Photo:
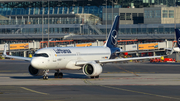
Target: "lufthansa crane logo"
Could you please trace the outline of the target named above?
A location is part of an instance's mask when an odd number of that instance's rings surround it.
[[[116,45],[117,43],[117,31],[115,30],[114,29],[111,35],[111,41],[113,45]]]
[[[179,46],[180,44],[180,39],[179,37],[177,41],[179,42],[177,42]]]

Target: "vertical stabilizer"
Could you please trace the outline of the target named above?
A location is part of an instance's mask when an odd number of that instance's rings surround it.
[[[179,29],[175,29],[176,35],[177,44],[180,49],[180,33]]]
[[[107,47],[112,48],[117,46],[117,42],[118,36],[117,38],[118,34],[119,24],[119,20],[120,16],[116,16],[113,24],[109,33],[108,38],[106,41],[105,45],[103,46]]]

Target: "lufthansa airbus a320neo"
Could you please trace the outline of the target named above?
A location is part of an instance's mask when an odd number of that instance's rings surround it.
[[[30,61],[29,69],[29,73],[34,76],[43,76],[43,79],[48,79],[47,72],[50,70],[55,70],[57,71],[54,75],[55,78],[62,78],[64,74],[59,71],[61,70],[69,70],[82,69],[82,71],[85,75],[90,77],[93,78],[98,78],[100,74],[101,74],[103,69],[102,66],[103,63],[114,62],[121,61],[134,60],[145,59],[156,58],[160,58],[160,56],[137,57],[133,58],[124,58],[114,59],[117,57],[117,53],[123,52],[120,48],[116,47],[117,45],[117,38],[119,26],[119,17],[121,16],[116,16],[113,24],[109,33],[108,38],[104,46],[88,47],[50,47],[41,49],[35,52],[34,56],[31,58],[12,56],[6,54],[6,44],[4,48],[4,53],[3,53],[5,57],[18,59]]]

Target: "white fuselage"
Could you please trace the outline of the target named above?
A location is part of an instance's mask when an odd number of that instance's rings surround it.
[[[96,60],[109,59],[111,55],[111,52],[109,48],[107,47],[54,47],[52,48],[44,48],[39,50],[34,54],[38,54],[45,53],[49,56],[48,57],[44,57],[40,56],[36,57],[34,56],[31,61],[31,65],[35,67],[37,69],[78,69],[82,68],[81,66],[77,66],[75,65],[77,61],[89,61]]]

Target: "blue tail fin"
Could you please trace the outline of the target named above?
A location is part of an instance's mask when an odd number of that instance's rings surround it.
[[[177,44],[180,49],[180,33],[179,29],[175,29],[176,35]]]
[[[117,38],[118,34],[119,24],[119,20],[120,16],[116,16],[113,24],[109,33],[108,40],[107,38],[106,42],[104,46],[107,47],[112,48],[117,46],[117,42],[118,36]]]

